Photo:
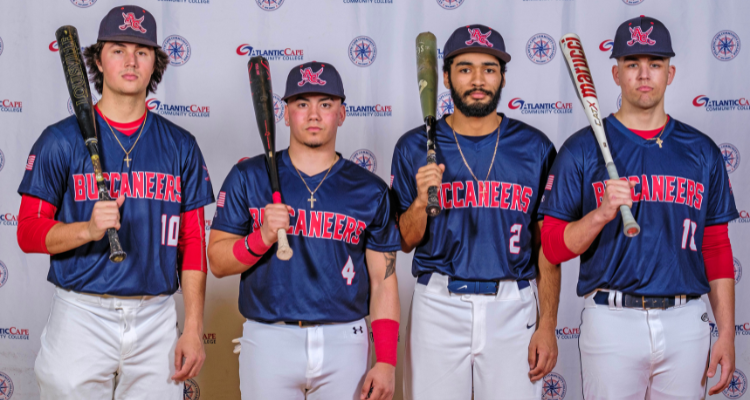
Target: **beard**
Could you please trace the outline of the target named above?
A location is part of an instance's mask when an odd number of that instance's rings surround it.
[[[464,115],[468,117],[484,117],[493,113],[496,113],[501,95],[502,87],[502,82],[496,91],[492,92],[488,90],[479,88],[466,91],[461,95],[455,90],[449,78],[451,96],[455,108],[459,110]],[[475,91],[479,91],[491,97],[488,103],[477,102],[473,104],[468,104],[462,99],[469,96]]]
[[[313,149],[318,148],[322,146],[322,143],[318,142],[303,142],[303,145],[309,148]]]

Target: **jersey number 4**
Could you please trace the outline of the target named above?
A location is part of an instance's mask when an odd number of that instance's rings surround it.
[[[697,226],[697,223],[689,219],[685,219],[683,223],[683,232],[681,246],[682,249],[686,249],[688,236],[690,236],[690,250],[697,251],[697,248],[695,242],[695,237],[694,237]]]
[[[347,262],[341,272],[341,273],[343,277],[347,281],[347,285],[351,285],[354,278],[356,274],[354,270],[354,266],[352,260],[350,255]]]
[[[180,216],[172,216],[170,219],[165,213],[161,217],[161,244],[170,246],[174,247],[178,245],[178,241],[180,222]]]

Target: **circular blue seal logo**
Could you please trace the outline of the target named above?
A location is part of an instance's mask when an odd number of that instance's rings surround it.
[[[617,104],[616,104],[618,111],[621,107],[622,101],[622,94],[619,94],[617,100]]]
[[[98,0],[70,0],[72,4],[80,8],[87,8],[93,6],[96,2]]]
[[[278,124],[283,118],[286,105],[284,101],[283,101],[281,97],[274,93],[273,96],[273,103],[275,118],[275,120]]]
[[[373,173],[375,173],[377,168],[377,161],[375,156],[373,152],[369,150],[365,149],[361,149],[356,151],[351,155],[350,160],[351,161]]]
[[[0,289],[7,282],[8,278],[8,270],[4,263],[0,260]]]
[[[1,172],[4,167],[5,161],[5,156],[1,149],[0,151],[0,170]]]
[[[374,41],[370,38],[366,36],[360,36],[351,41],[348,52],[351,62],[360,67],[366,67],[373,64],[377,55],[377,49]]]
[[[283,4],[285,0],[256,0],[257,5],[263,10],[266,11],[274,11],[280,8]]]
[[[71,99],[69,98],[67,102],[67,109],[69,113],[69,115],[74,115],[74,110],[73,108]],[[92,97],[92,101],[95,106],[97,104],[99,100],[93,92],[91,93]]]
[[[740,282],[742,275],[742,267],[738,259],[737,258],[733,258],[734,274],[735,284],[737,284]]]
[[[438,95],[437,108],[437,119],[442,118],[445,114],[454,114],[454,104],[450,92],[445,92]]]
[[[530,38],[526,45],[526,53],[529,59],[534,63],[540,65],[547,64],[554,58],[556,51],[556,44],[554,39],[550,35],[543,33],[538,33]]]
[[[543,377],[542,398],[544,400],[561,400],[565,398],[566,393],[567,389],[567,385],[564,379],[559,373],[552,372]]]
[[[741,45],[740,40],[738,35],[732,31],[728,30],[724,30],[717,33],[712,40],[712,53],[719,61],[729,61],[735,58],[739,53]]]
[[[4,48],[4,44],[2,40],[2,38],[0,38],[0,55],[2,55]]]
[[[736,368],[729,385],[723,392],[724,396],[730,399],[737,399],[743,396],[747,390],[747,383],[748,383],[746,375],[739,369]]]
[[[192,379],[188,379],[184,382],[184,386],[183,399],[186,400],[198,400],[200,397],[200,390],[198,384]]]
[[[625,4],[630,5],[636,5],[641,4],[641,3],[646,0],[622,0]]]
[[[10,376],[0,370],[0,400],[7,400],[11,399],[14,391],[14,386]]]
[[[729,143],[723,143],[719,145],[719,148],[725,161],[727,172],[730,173],[734,172],[738,167],[740,163],[740,154],[738,149],[733,145]]]
[[[183,65],[189,61],[191,54],[191,48],[189,42],[184,37],[177,35],[170,35],[164,41],[162,47],[167,54],[171,65],[175,66],[179,66]]]
[[[453,10],[459,7],[463,4],[465,0],[437,0],[438,5],[443,8],[449,10]]]

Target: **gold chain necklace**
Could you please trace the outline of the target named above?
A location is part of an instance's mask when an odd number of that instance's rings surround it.
[[[102,112],[102,115],[116,140],[122,149],[126,156],[124,159],[129,169],[131,158],[129,158],[129,154],[132,152],[143,132],[147,118],[147,112],[144,118],[144,120],[139,134],[130,150],[126,151],[124,147],[110,125],[106,117]]]
[[[468,164],[463,153],[457,138],[455,131],[451,125],[453,133],[454,138],[461,156],[465,165],[479,187],[479,191],[480,197],[484,197],[485,186],[484,184],[480,184],[478,178],[477,178]],[[499,133],[501,124],[499,124],[497,130],[497,135],[495,147],[491,162],[488,171],[485,181],[489,179],[490,174],[493,167],[498,147],[499,141]]]
[[[648,141],[655,140],[659,147],[660,148],[662,148],[663,141],[661,138],[661,137],[665,130],[667,124],[669,120],[667,120],[660,133],[656,138],[652,138],[646,139]]]
[[[336,155],[333,162],[326,173],[324,177],[315,189],[316,190],[311,190],[302,176],[298,168],[292,163],[300,178],[303,182],[305,186],[310,194],[310,199],[306,200],[311,203],[311,209],[315,208],[314,207],[314,202],[317,201],[314,197],[314,193],[319,189],[323,182],[327,177],[331,170],[338,160],[338,155]],[[291,162],[291,156],[290,159]]]

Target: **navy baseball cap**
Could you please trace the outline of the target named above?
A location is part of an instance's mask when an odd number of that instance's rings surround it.
[[[342,102],[346,99],[341,78],[335,67],[331,64],[314,61],[296,66],[289,73],[286,84],[286,91],[282,100],[286,101],[291,97],[298,95],[307,93],[326,94],[341,98]]]
[[[610,58],[618,58],[631,55],[652,55],[662,57],[675,57],[672,47],[670,33],[663,23],[655,19],[641,15],[640,17],[634,18],[626,21],[619,26],[616,32],[612,53]]]
[[[500,33],[486,26],[478,24],[474,24],[456,29],[447,41],[443,49],[445,59],[459,54],[471,52],[477,52],[490,54],[495,56],[506,63],[510,61],[511,57],[506,51],[504,41]]]
[[[156,22],[152,14],[141,7],[129,5],[112,8],[100,23],[98,41],[122,42],[135,43],[153,47],[161,47],[157,42],[157,27]]]

